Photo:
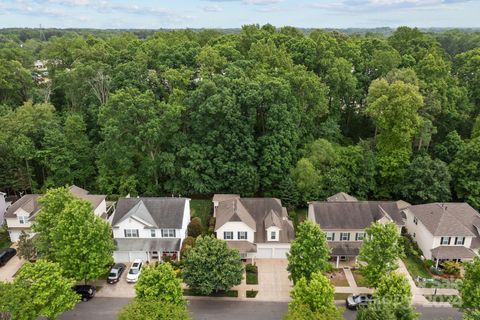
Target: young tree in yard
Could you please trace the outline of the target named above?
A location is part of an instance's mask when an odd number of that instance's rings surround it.
[[[403,255],[403,249],[399,232],[396,225],[392,223],[383,224],[379,223],[375,223],[366,229],[366,236],[360,249],[360,252],[358,258],[359,260],[367,263],[367,265],[361,267],[361,272],[371,286],[376,287],[381,279],[381,277],[389,273],[397,268],[397,259]]]
[[[293,315],[298,313],[313,314],[315,319],[320,315],[329,316],[321,319],[343,319],[339,308],[336,307],[334,300],[334,294],[335,290],[329,279],[320,272],[316,272],[311,275],[310,281],[308,281],[303,277],[296,283],[291,294],[292,300],[289,304],[289,318],[287,315],[287,319],[294,319]]]
[[[382,303],[386,304],[389,308],[393,309],[396,319],[410,320],[414,320],[418,318],[418,315],[411,306],[412,293],[410,285],[406,276],[395,272],[383,276],[378,284],[378,286],[374,293],[375,299]]]
[[[25,231],[22,231],[19,237],[17,252],[18,250],[18,256],[24,259],[29,261],[34,259],[36,255],[36,249],[32,239]]]
[[[202,294],[206,295],[223,290],[227,290],[236,285],[241,283],[244,268],[241,262],[239,252],[236,250],[229,249],[225,241],[217,239],[211,236],[199,236],[195,242],[195,246],[190,249],[185,260],[185,266],[182,272],[183,279],[188,286]]]
[[[200,218],[198,217],[194,217],[190,222],[188,225],[187,230],[188,236],[190,236],[194,238],[196,238],[202,234],[203,230],[202,226],[202,222]]]
[[[183,298],[183,292],[181,286],[181,281],[177,277],[170,263],[162,263],[157,265],[152,265],[145,267],[139,280],[135,286],[136,296],[140,299],[156,299],[163,303],[167,303],[177,305],[184,305],[185,301]]]
[[[2,301],[3,306],[0,309],[3,309],[10,313],[12,319],[16,319],[33,320],[39,317],[45,317],[49,319],[56,319],[59,315],[68,310],[71,310],[80,299],[78,295],[71,290],[74,281],[63,277],[61,268],[58,264],[46,261],[41,259],[35,263],[27,263],[22,267],[12,283],[7,286],[8,297],[6,295],[6,301]]]
[[[107,222],[93,214],[91,203],[68,196],[68,191],[64,188],[49,190],[41,202],[43,206],[34,223],[34,231],[37,232],[42,249],[49,248],[45,251],[39,251],[46,259],[59,263],[63,270],[64,275],[79,281],[95,279],[104,274],[113,261],[112,256],[114,245],[111,236],[111,229]]]
[[[369,307],[362,307],[358,310],[356,318],[358,320],[397,320],[395,313],[395,309],[392,303],[380,301],[374,301],[367,306]]]
[[[294,242],[292,242],[290,251],[287,255],[288,261],[288,265],[287,269],[290,274],[290,279],[295,283],[304,277],[309,282],[311,275],[315,272],[323,272],[328,271],[331,267],[328,261],[331,252],[326,241],[326,235],[317,224],[307,220],[299,225]]]
[[[469,320],[475,320],[480,319],[480,257],[475,257],[473,261],[465,264],[465,270],[464,279],[459,291],[462,299],[462,308],[464,312],[464,319]]]
[[[129,304],[121,310],[118,316],[118,320],[189,320],[190,316],[188,311],[184,305],[172,304],[159,301],[155,299],[140,299],[136,298]]]

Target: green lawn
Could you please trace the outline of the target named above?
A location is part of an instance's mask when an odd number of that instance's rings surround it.
[[[453,307],[457,307],[458,309],[461,305],[461,298],[457,295],[424,295],[424,296],[428,301],[433,302],[446,302],[450,303]]]
[[[433,277],[432,276],[425,267],[423,263],[419,257],[408,255],[407,257],[402,260],[405,264],[412,278],[415,279],[418,277],[427,278],[429,279]]]
[[[258,284],[258,275],[255,273],[247,272],[246,275],[246,284]]]
[[[336,269],[332,272],[327,274],[326,276],[328,277],[330,281],[333,286],[342,287],[348,287],[349,285],[344,272],[343,269]]]
[[[356,270],[352,270],[352,273],[354,277],[356,283],[358,287],[369,287],[369,286],[366,280],[357,268]]]
[[[12,244],[10,241],[9,234],[6,227],[4,226],[2,227],[0,227],[0,249],[8,248]]]
[[[342,300],[342,301],[346,299],[346,298],[352,294],[349,293],[335,293],[334,296],[334,300]]]
[[[208,232],[208,225],[210,217],[211,217],[212,209],[213,204],[211,200],[198,200],[192,199],[190,204],[191,210],[191,217],[198,217],[201,219],[204,232]]]

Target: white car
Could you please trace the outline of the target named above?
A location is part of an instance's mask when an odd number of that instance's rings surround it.
[[[141,259],[135,259],[131,267],[130,268],[128,273],[126,277],[126,281],[129,283],[133,283],[137,282],[141,272],[142,265],[143,263]]]

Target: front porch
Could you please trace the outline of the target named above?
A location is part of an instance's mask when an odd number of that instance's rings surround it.
[[[354,267],[357,263],[357,258],[362,242],[344,241],[339,241],[335,242],[328,242],[329,246],[332,251],[332,255],[331,261],[333,261],[335,268],[346,267]]]
[[[472,250],[463,246],[439,246],[431,250],[432,255],[432,259],[435,264],[435,268],[438,269],[440,265],[444,262],[449,261],[459,262],[472,260],[476,255]]]

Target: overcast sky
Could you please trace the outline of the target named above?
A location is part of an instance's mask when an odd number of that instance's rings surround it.
[[[288,25],[299,27],[331,27],[338,28],[355,27],[359,28],[388,26],[395,27],[403,25],[423,27],[480,27],[480,0],[305,0],[155,0],[138,0],[134,1],[120,0],[0,0],[0,27],[38,27],[41,23],[42,27],[126,28],[237,28],[244,24],[257,23],[261,24],[270,23],[278,27]]]

